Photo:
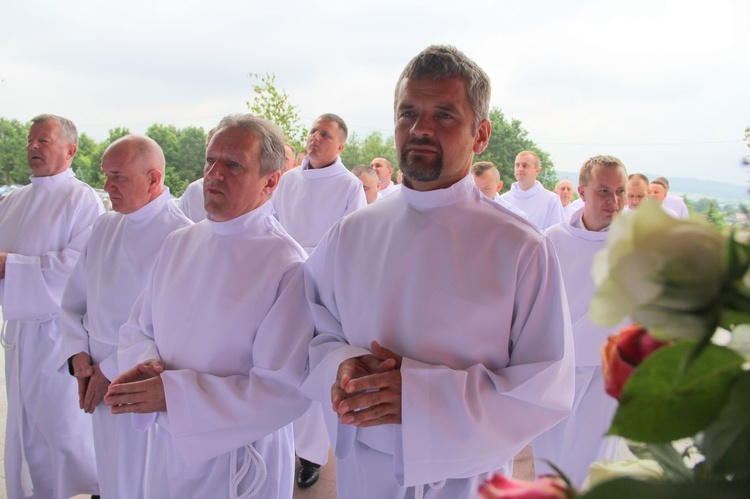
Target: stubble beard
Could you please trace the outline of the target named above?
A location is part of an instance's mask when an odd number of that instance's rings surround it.
[[[411,153],[406,149],[407,143],[399,154],[399,164],[403,172],[404,176],[413,181],[422,182],[429,182],[437,180],[441,175],[443,167],[443,159],[442,154],[438,153],[433,160],[425,159],[420,158],[420,155]]]

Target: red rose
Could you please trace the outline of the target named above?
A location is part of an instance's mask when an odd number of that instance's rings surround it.
[[[636,366],[638,365],[655,350],[667,344],[654,338],[646,329],[636,324],[632,324],[623,328],[617,336],[609,336],[608,341],[602,348],[603,372],[605,379],[605,390],[610,396],[619,399],[623,388]]]
[[[567,499],[573,497],[567,485],[561,478],[550,476],[540,477],[536,482],[517,481],[499,474],[495,474],[492,478],[486,481],[480,487],[478,491],[480,499]]]

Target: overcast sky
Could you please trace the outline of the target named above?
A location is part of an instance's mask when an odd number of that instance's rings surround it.
[[[492,105],[501,108],[508,117],[519,119],[537,144],[548,152],[559,170],[576,171],[585,159],[596,154],[614,154],[624,161],[629,170],[745,184],[750,176],[739,162],[749,151],[742,137],[750,119],[750,0],[676,1],[642,0],[618,1],[396,1],[320,0],[313,2],[233,0],[161,0],[118,2],[82,0],[0,0],[0,116],[26,121],[38,113],[51,112],[74,119],[80,130],[99,140],[106,138],[108,129],[122,125],[139,134],[153,123],[210,128],[225,114],[246,110],[246,101],[252,98],[250,72],[276,74],[277,84],[287,91],[308,126],[321,112],[339,113],[362,138],[374,130],[392,135],[393,90],[398,75],[410,58],[432,42],[454,44],[485,69],[493,83]]]

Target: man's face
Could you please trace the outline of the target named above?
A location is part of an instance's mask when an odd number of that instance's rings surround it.
[[[374,175],[368,174],[363,174],[358,177],[362,183],[368,205],[377,200],[379,189],[379,181]]]
[[[519,185],[524,191],[534,186],[536,180],[542,168],[536,164],[536,159],[533,155],[525,154],[520,154],[515,158],[514,169],[514,175]]]
[[[379,179],[381,189],[385,189],[389,184],[391,180],[394,170],[384,158],[374,158],[370,165],[375,172],[376,172]]]
[[[61,125],[56,121],[48,120],[33,124],[29,130],[27,146],[27,161],[33,177],[43,177],[55,175],[67,169],[71,162],[76,151],[76,146],[70,143],[64,138]]]
[[[623,210],[626,202],[627,174],[623,168],[607,168],[601,165],[596,165],[592,171],[592,177],[587,186],[579,186],[578,191],[585,203],[584,209],[583,220],[587,229],[593,231],[599,231],[609,226],[612,222],[615,215]]]
[[[135,161],[132,149],[127,143],[120,143],[107,151],[102,158],[101,169],[106,178],[104,189],[109,195],[113,210],[123,214],[133,213],[150,202],[155,180],[148,167],[140,161]]]
[[[296,165],[296,160],[294,152],[289,146],[285,145],[285,159],[283,168],[282,173],[286,172],[295,167]]]
[[[395,111],[395,141],[401,167],[404,173],[406,186],[423,191],[449,187],[467,175],[474,154],[483,151],[489,139],[491,128],[490,122],[484,119],[474,131],[474,114],[468,101],[465,82],[459,78],[452,78],[436,81],[429,79],[416,80],[405,78],[400,83],[397,93]]]
[[[323,120],[316,120],[313,124],[308,136],[307,145],[307,150],[311,166],[317,168],[327,166],[334,162],[339,154],[344,149],[344,142],[343,133],[336,122]]]
[[[491,199],[494,199],[496,195],[502,187],[502,181],[498,183],[492,174],[492,170],[485,170],[480,176],[473,175],[474,181],[477,188],[487,197]]]
[[[647,197],[649,189],[649,185],[639,177],[634,177],[627,182],[627,200],[628,206],[631,210],[635,210],[642,201]]]
[[[649,196],[657,199],[661,205],[662,201],[663,202],[667,194],[666,190],[661,184],[655,183],[651,183],[649,191]]]
[[[558,183],[556,187],[555,192],[559,197],[563,206],[567,206],[572,200],[573,194],[573,184],[568,180],[563,180]]]
[[[207,149],[204,173],[204,188],[205,208],[211,219],[218,222],[229,221],[247,213],[262,205],[278,183],[281,172],[277,171],[260,176],[260,139],[252,132],[239,128],[223,128],[216,132]]]

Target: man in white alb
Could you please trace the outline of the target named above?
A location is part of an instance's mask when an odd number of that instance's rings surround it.
[[[689,211],[685,202],[680,196],[669,195],[669,181],[664,177],[658,177],[651,182],[649,190],[649,196],[656,198],[667,213],[678,218],[689,218]]]
[[[342,163],[339,154],[344,148],[348,133],[348,129],[343,119],[332,113],[322,115],[315,120],[309,133],[307,144],[307,155],[303,160],[301,165],[284,174],[273,196],[273,202],[277,218],[289,234],[310,254],[324,233],[342,217],[366,205],[366,200],[361,183]]]
[[[391,161],[386,158],[380,157],[376,157],[371,161],[370,165],[377,174],[380,182],[380,186],[379,199],[398,191],[401,187],[401,185],[393,183],[392,178],[394,171]]]
[[[8,405],[4,460],[6,489],[8,498],[32,497],[46,499],[66,499],[77,494],[96,494],[98,490],[91,424],[91,418],[78,409],[76,382],[67,374],[57,370],[61,341],[59,326],[62,294],[69,277],[90,234],[92,225],[105,208],[92,188],[76,179],[70,166],[77,149],[78,135],[75,125],[68,119],[53,115],[41,115],[32,119],[27,146],[27,160],[32,173],[31,184],[14,191],[0,203],[0,298],[6,323],[3,334]]]
[[[307,142],[307,155],[299,166],[284,174],[273,196],[273,202],[277,218],[290,235],[310,254],[328,229],[344,216],[368,204],[361,181],[343,166],[339,154],[344,148],[348,133],[348,129],[343,119],[335,114],[327,113],[317,118],[311,128]],[[301,463],[296,482],[303,489],[316,483],[319,477],[319,467],[328,461],[329,441],[320,406],[314,401],[310,409],[294,426],[296,450]]]
[[[115,414],[132,413],[136,429],[156,425],[146,486],[150,497],[171,498],[198,497],[293,497],[294,450],[291,423],[309,407],[309,401],[299,393],[299,383],[304,373],[312,326],[305,300],[301,273],[305,253],[273,218],[273,208],[267,200],[278,184],[284,157],[283,135],[276,125],[251,115],[234,115],[223,118],[207,148],[204,191],[208,220],[171,233],[161,248],[143,294],[138,297],[127,323],[120,330],[118,365],[125,370],[110,385],[105,400]]]
[[[585,203],[584,207],[576,211],[570,220],[547,229],[545,233],[554,244],[562,270],[573,329],[576,371],[575,384],[575,397],[572,410],[568,417],[532,441],[536,475],[556,472],[544,461],[547,460],[565,472],[575,486],[580,488],[592,463],[602,459],[614,460],[617,456],[618,438],[605,436],[617,406],[617,401],[605,393],[601,362],[601,348],[606,342],[609,335],[617,334],[622,325],[605,327],[592,323],[589,317],[589,304],[596,290],[592,272],[594,255],[605,247],[609,226],[626,205],[627,172],[621,161],[613,156],[596,156],[589,159],[580,170],[578,192]]]
[[[513,183],[510,190],[502,195],[501,198],[522,210],[539,230],[543,230],[551,226],[561,222],[565,219],[562,205],[558,196],[554,193],[547,190],[537,179],[542,166],[538,155],[532,151],[522,151],[517,155],[514,165],[514,172],[517,182]]]
[[[362,182],[362,186],[366,199],[368,205],[379,199],[379,178],[376,172],[371,166],[362,164],[357,166],[352,169],[352,173]]]
[[[172,231],[192,225],[172,201],[169,190],[163,183],[165,167],[164,153],[156,142],[146,136],[128,135],[113,142],[103,154],[101,168],[106,178],[104,188],[109,194],[114,209],[98,219],[92,230],[92,234],[70,278],[62,300],[63,314],[62,325],[63,341],[60,358],[61,368],[79,378],[79,406],[84,412],[92,414],[97,465],[101,495],[107,498],[144,497],[143,480],[146,465],[149,433],[133,430],[129,417],[113,415],[102,402],[109,384],[120,372],[117,361],[117,351],[120,327],[126,322],[136,299],[143,289],[164,240]]]
[[[535,436],[560,421],[569,412],[573,396],[572,337],[560,270],[551,244],[529,223],[509,213],[479,193],[469,172],[473,156],[486,148],[492,127],[489,121],[490,82],[483,70],[452,46],[431,46],[413,59],[398,80],[395,102],[395,142],[404,176],[403,189],[341,220],[323,239],[305,265],[306,294],[314,315],[316,332],[310,347],[310,374],[302,387],[308,395],[324,403],[326,420],[335,450],[338,496],[344,498],[473,498],[481,479],[502,468]],[[381,280],[382,268],[390,267],[388,280]]]
[[[573,203],[574,191],[574,187],[571,181],[567,179],[562,179],[555,184],[555,194],[557,194],[563,207],[565,221],[568,221],[574,212],[580,207]]]

